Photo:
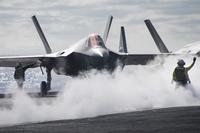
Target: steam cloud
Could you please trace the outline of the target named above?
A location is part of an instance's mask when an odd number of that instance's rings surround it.
[[[25,123],[64,119],[73,119],[78,118],[98,116],[98,115],[132,111],[167,107],[200,105],[199,99],[200,93],[200,84],[199,80],[200,72],[198,68],[200,62],[197,58],[197,62],[189,73],[192,84],[186,88],[179,88],[175,90],[174,84],[171,84],[172,72],[176,65],[176,62],[179,57],[166,57],[163,63],[158,59],[146,66],[142,66],[138,65],[134,66],[128,66],[121,72],[117,70],[113,75],[111,75],[105,72],[101,73],[97,73],[96,71],[91,71],[86,78],[68,78],[66,84],[62,90],[63,92],[56,98],[31,98],[22,90],[15,89],[15,87],[11,87],[9,90],[16,94],[12,99],[0,99],[0,103],[9,102],[10,107],[0,107],[0,124],[1,126]],[[184,57],[187,66],[192,62],[192,57]],[[62,80],[67,80],[60,78],[56,83]]]

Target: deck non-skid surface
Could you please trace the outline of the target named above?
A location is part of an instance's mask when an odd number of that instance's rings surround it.
[[[180,107],[160,109],[132,112],[127,113],[113,114],[91,118],[71,120],[64,120],[47,122],[30,124],[21,125],[8,127],[4,127],[0,128],[0,132],[13,133],[13,132],[18,133],[76,133],[112,133],[110,132],[117,133],[147,133],[200,133],[200,107],[196,106],[194,107]]]

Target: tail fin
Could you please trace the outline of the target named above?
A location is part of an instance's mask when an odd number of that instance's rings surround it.
[[[52,53],[52,51],[49,45],[43,32],[37,20],[36,16],[32,16],[32,20],[35,26],[42,41],[45,48],[47,54]]]
[[[120,38],[119,51],[120,52],[124,53],[128,53],[126,41],[125,30],[123,26],[121,26]]]
[[[104,43],[106,44],[106,43],[109,33],[112,22],[113,16],[109,16],[106,26],[104,33],[103,38]]]
[[[163,42],[156,30],[152,24],[150,20],[146,20],[144,21],[148,29],[151,34],[151,35],[153,38],[158,48],[161,53],[169,53],[169,51]]]

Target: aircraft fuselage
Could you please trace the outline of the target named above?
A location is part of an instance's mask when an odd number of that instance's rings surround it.
[[[55,61],[53,69],[57,74],[74,76],[78,76],[81,73],[92,69],[101,70],[105,70],[111,72],[113,72],[117,66],[118,60],[118,58],[110,55],[102,57],[98,56],[91,56],[85,55],[81,53],[74,53],[67,57],[61,57],[56,60]]]
[[[53,68],[54,71],[58,74],[74,76],[78,76],[80,73],[93,69],[102,70],[106,70],[110,72],[113,72],[117,66],[119,61],[119,59],[117,55],[113,54],[110,50],[106,48],[103,41],[100,36],[96,34],[92,34],[84,41],[77,46],[70,54],[66,54],[67,56],[64,54],[68,52],[66,51],[62,51],[58,53],[59,55],[56,59],[52,60]]]

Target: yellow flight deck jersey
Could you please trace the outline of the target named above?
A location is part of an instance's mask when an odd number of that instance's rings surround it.
[[[188,74],[188,71],[194,66],[195,62],[193,60],[193,63],[188,67],[183,67],[177,66],[175,69],[173,73],[173,80],[176,81],[185,81],[187,84],[187,81],[190,81]]]

